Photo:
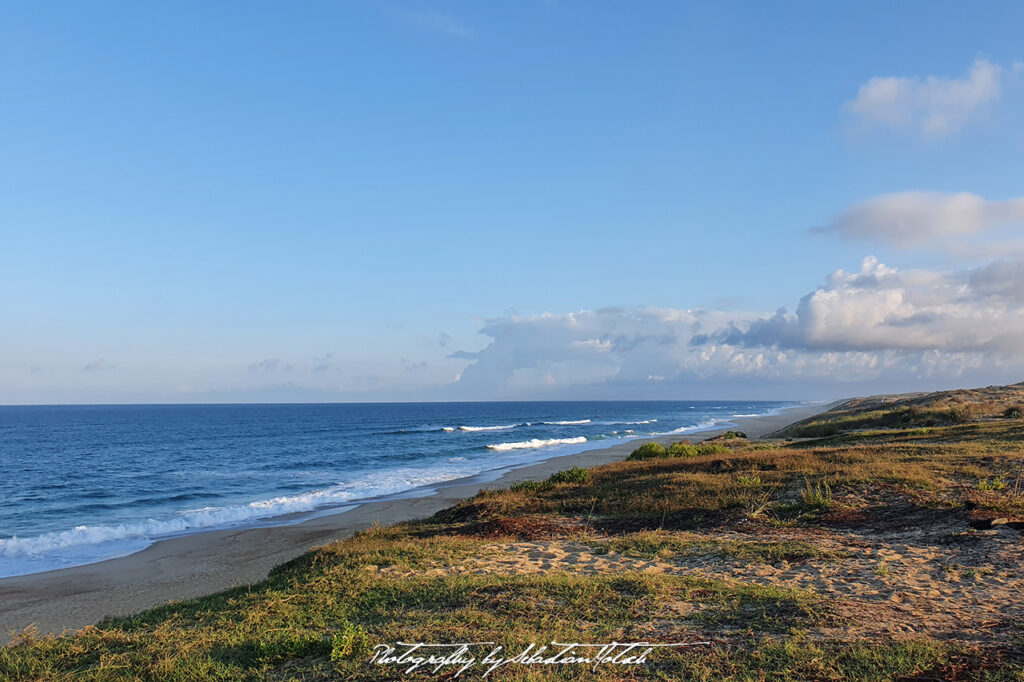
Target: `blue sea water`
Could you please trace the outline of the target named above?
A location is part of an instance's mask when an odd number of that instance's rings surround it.
[[[82,564],[135,552],[162,538],[203,530],[289,522],[379,496],[428,493],[430,484],[507,469],[556,456],[612,445],[621,440],[674,432],[683,433],[724,426],[737,417],[771,414],[796,404],[784,402],[546,402],[251,405],[72,406],[0,407],[0,576],[17,575]]]

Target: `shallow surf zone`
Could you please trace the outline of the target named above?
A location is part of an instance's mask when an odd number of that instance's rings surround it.
[[[444,482],[475,473],[469,468],[452,467],[446,470],[432,472],[405,470],[350,483],[288,496],[280,496],[242,504],[189,510],[169,518],[153,518],[114,524],[80,525],[67,530],[28,537],[13,537],[0,539],[0,578],[84,564],[131,554],[146,548],[157,540],[208,530],[278,524],[289,515],[298,515],[326,508],[341,509],[354,500],[403,492],[415,487]],[[454,457],[453,462],[465,462]]]

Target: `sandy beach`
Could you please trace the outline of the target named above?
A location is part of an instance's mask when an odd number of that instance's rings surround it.
[[[501,488],[520,480],[541,480],[556,472],[575,466],[595,466],[623,459],[636,447],[638,441],[628,441],[606,448],[557,457],[508,471],[493,480],[479,477],[460,479],[433,487],[425,496],[367,501],[352,509],[285,526],[207,531],[160,541],[135,554],[72,568],[0,579],[0,630],[7,642],[9,634],[33,625],[45,634],[79,629],[107,616],[128,615],[166,602],[198,597],[232,587],[254,583],[264,578],[270,569],[316,546],[341,539],[370,526],[428,517],[488,487]],[[828,409],[833,405],[817,404],[789,409],[775,416],[736,418],[737,428],[754,437],[762,436],[808,416]],[[685,433],[651,439],[666,442],[681,440]],[[695,439],[712,437],[722,429],[690,435]]]

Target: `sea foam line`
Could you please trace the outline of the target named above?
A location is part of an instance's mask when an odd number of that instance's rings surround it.
[[[673,434],[707,430],[711,429],[717,425],[729,421],[726,419],[719,419],[715,418],[690,426],[679,427],[667,433]]]
[[[344,486],[336,486],[289,496],[280,496],[244,504],[221,507],[208,507],[184,512],[171,519],[152,519],[104,525],[79,525],[68,530],[27,537],[16,536],[0,540],[0,559],[32,558],[58,551],[90,547],[114,542],[151,540],[202,530],[241,525],[295,513],[308,512],[327,507],[340,506],[353,500],[395,493],[420,486],[454,479],[473,472],[455,469],[447,471],[426,473],[413,470],[397,471],[386,481],[355,481]],[[454,457],[451,462],[460,461]]]
[[[458,429],[465,432],[494,431],[506,430],[516,428],[517,426],[521,426],[524,424],[512,424],[510,425],[478,426],[459,426]]]
[[[538,425],[581,425],[591,423],[591,419],[581,419],[579,420],[543,421],[535,422],[525,422],[513,424],[494,425],[484,426],[474,426],[464,425],[456,427],[443,427],[444,432],[452,432],[456,430],[467,432],[495,431],[508,430],[521,427],[528,427]]]
[[[531,449],[566,444],[577,444],[587,442],[587,438],[582,436],[570,438],[534,439],[526,441],[502,443],[487,445],[487,448],[496,451],[506,451],[520,449]]]

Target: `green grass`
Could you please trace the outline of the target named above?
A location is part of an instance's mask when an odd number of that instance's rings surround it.
[[[804,531],[806,540],[757,540],[777,527],[826,526],[837,513],[869,515],[890,507],[857,500],[879,491],[908,512],[952,514],[974,510],[1024,516],[1024,422],[990,405],[979,420],[945,421],[936,417],[948,404],[911,413],[869,409],[819,420],[809,431],[835,427],[835,433],[797,442],[751,442],[735,437],[727,449],[718,443],[641,444],[638,457],[590,469],[575,468],[504,490],[485,490],[426,521],[374,529],[310,552],[275,569],[266,581],[198,599],[171,603],[130,617],[109,619],[68,637],[24,637],[21,645],[0,649],[0,680],[404,680],[395,670],[366,664],[373,645],[398,641],[494,641],[514,650],[555,639],[590,642],[641,640],[668,642],[712,638],[715,646],[655,654],[649,667],[633,670],[634,679],[815,680],[880,680],[911,676],[942,679],[963,673],[967,679],[1024,680],[1024,669],[1007,654],[1024,650],[1020,641],[983,649],[928,639],[841,640],[821,635],[821,627],[842,633],[842,624],[830,605],[837,596],[681,575],[546,572],[534,574],[435,572],[501,552],[492,538],[505,535],[521,540],[547,538],[586,543],[598,551],[670,562],[695,557],[750,563],[844,561],[811,541],[822,530]],[[503,670],[502,680],[623,679],[621,670],[521,669]],[[957,568],[962,576],[982,569]],[[714,538],[716,529],[731,535]]]
[[[987,491],[999,491],[1007,488],[1007,482],[1003,476],[999,476],[992,478],[986,478],[979,481],[976,486],[978,490]]]
[[[393,543],[396,561],[406,558],[405,540],[384,541],[360,537],[339,544],[350,545],[345,553],[329,552],[253,588],[157,609],[130,619],[113,619],[74,637],[44,638],[0,652],[0,679],[35,679],[120,680],[128,672],[147,679],[264,679],[286,665],[303,667],[314,677],[335,668],[343,679],[388,679],[386,675],[376,676],[365,660],[373,644],[400,641],[497,641],[511,648],[554,639],[577,641],[643,640],[652,636],[648,623],[668,619],[667,605],[692,604],[693,617],[675,620],[660,637],[688,638],[708,626],[784,632],[820,621],[828,615],[819,597],[798,591],[723,583],[695,578],[636,574],[582,576],[557,572],[529,575],[468,575],[384,577],[360,569],[369,561],[381,561]],[[372,558],[357,561],[360,548]]]
[[[801,498],[804,505],[809,508],[819,511],[827,511],[833,507],[834,503],[832,490],[827,481],[820,481],[812,485],[811,481],[807,481],[806,486],[801,492]]]

